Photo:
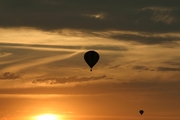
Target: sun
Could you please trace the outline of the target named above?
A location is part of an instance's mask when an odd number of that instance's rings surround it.
[[[59,117],[58,116],[53,114],[43,114],[38,116],[37,115],[36,120],[61,120],[57,118]]]

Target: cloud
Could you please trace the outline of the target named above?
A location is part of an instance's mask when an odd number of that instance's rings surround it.
[[[180,62],[175,62],[170,61],[166,62],[163,63],[171,65],[176,66],[180,66]]]
[[[79,50],[86,50],[86,49],[88,50],[92,48],[96,50],[100,50],[113,51],[126,51],[129,49],[125,46],[121,45],[109,45],[105,44],[91,45],[87,44],[83,45],[83,48],[82,45],[56,45],[40,44],[28,44],[14,43],[10,43],[0,42],[0,44],[2,48],[21,49],[42,51],[63,51],[61,50],[72,52]],[[11,53],[6,53],[2,52],[1,54],[0,52],[0,56],[3,56],[13,54]]]
[[[131,67],[136,70],[141,70],[139,71],[144,70],[156,71],[154,70],[159,71],[167,72],[170,71],[175,71],[173,72],[178,71],[176,72],[180,71],[180,68],[178,67],[174,68],[176,67],[159,67],[153,68],[149,68],[145,66],[140,66],[136,65],[136,66]],[[179,64],[173,62],[169,64],[173,65],[178,65],[179,67]]]
[[[87,77],[79,77],[75,76],[71,77],[60,78],[62,77],[47,78],[37,78],[37,79],[32,81],[32,83],[39,84],[45,83],[46,84],[62,84],[74,82],[82,82],[96,80],[101,80],[106,78],[108,76],[105,75],[101,75],[103,76],[99,76],[93,77],[95,76]]]
[[[113,40],[115,40],[127,42],[135,42],[137,43],[150,45],[159,44],[163,45],[167,44],[169,44],[165,47],[169,47],[178,46],[180,45],[176,42],[179,42],[180,40],[179,32],[175,33],[177,32],[161,33],[155,33],[143,32],[127,31],[117,31],[109,30],[111,31],[96,32],[92,32],[93,35],[105,38],[109,38]],[[170,44],[171,42],[171,45],[169,45]]]
[[[179,20],[179,14],[180,10],[178,5],[179,1],[173,0],[170,3],[168,0],[164,0],[145,2],[142,0],[135,1],[117,0],[112,0],[110,4],[109,0],[99,1],[92,0],[87,2],[80,0],[75,1],[55,0],[47,1],[41,0],[30,0],[32,1],[24,0],[20,0],[16,1],[10,0],[5,1],[1,0],[0,5],[1,10],[0,13],[1,19],[0,26],[5,28],[10,27],[31,27],[44,30],[53,30],[67,28],[76,29],[97,30],[102,30],[113,29],[118,30],[137,31],[154,32],[158,32],[179,31],[178,27],[180,23]],[[170,10],[169,12],[163,10]]]
[[[97,19],[104,19],[108,16],[107,15],[106,13],[98,13],[96,14],[87,14],[83,15],[85,16]]]
[[[106,52],[110,52],[112,55],[117,52],[123,51],[127,51],[129,49],[124,45],[91,45],[87,44],[86,46],[76,45],[52,45],[32,44],[9,43],[8,43],[0,43],[2,51],[8,51],[9,53],[4,55],[4,53],[1,54],[5,57],[1,58],[0,65],[1,69],[0,71],[19,71],[36,66],[52,64],[53,63],[57,65],[61,64],[62,63],[58,61],[62,61],[65,60],[64,63],[69,63],[65,65],[70,66],[69,64],[73,65],[72,64],[72,60],[77,61],[78,63],[78,67],[81,63],[79,62],[83,61],[84,64],[84,61],[83,56],[86,51],[93,48],[94,49],[99,52],[101,52],[99,54]],[[83,59],[79,60],[79,58],[80,57]]]
[[[65,85],[61,86],[61,85],[43,86],[38,86],[22,88],[1,88],[0,90],[0,94],[73,94],[71,95],[76,94],[102,94],[121,93],[138,93],[142,94],[146,93],[153,94],[166,93],[164,92],[170,93],[172,92],[173,94],[178,93],[179,93],[179,89],[180,81],[174,81],[173,79],[170,81],[165,81],[153,80],[147,81],[144,79],[140,79],[142,80],[135,80],[120,82],[122,81],[110,80],[105,80],[97,82],[90,82],[72,85],[74,83],[69,83]],[[48,80],[42,80],[42,82],[46,82]],[[94,79],[100,80],[100,78],[96,78]],[[81,81],[80,79],[77,80]],[[39,84],[41,84],[37,82],[39,81],[36,82]],[[91,78],[86,78],[89,79]]]
[[[113,35],[109,37],[116,39],[117,40],[124,41],[128,41],[137,42],[143,44],[153,44],[151,45],[156,44],[164,44],[169,42],[173,42],[180,41],[180,38],[179,37],[167,36],[156,36],[145,34],[144,35],[142,34],[137,35],[129,34],[115,34],[117,35]]]
[[[21,77],[19,75],[15,75],[15,74],[10,72],[6,72],[1,75],[0,76],[0,80],[12,79],[16,79]]]
[[[145,66],[133,66],[133,69],[138,70],[149,70],[149,68]]]
[[[173,24],[172,23],[177,21],[177,19],[173,16],[171,12],[174,10],[170,8],[156,7],[148,7],[146,8],[141,9],[144,10],[149,10],[153,12],[153,14],[151,18],[154,22],[162,22],[169,25],[169,24]]]
[[[116,64],[118,65],[111,65],[107,68],[113,69],[118,68],[122,65],[120,64]]]
[[[4,57],[7,56],[12,55],[12,53],[2,52],[0,52],[0,57]]]
[[[160,71],[168,72],[169,71],[180,71],[180,68],[168,67],[157,67],[157,70]]]

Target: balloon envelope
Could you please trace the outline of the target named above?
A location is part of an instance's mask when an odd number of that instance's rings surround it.
[[[144,112],[145,111],[141,110],[138,112],[142,115]]]
[[[89,51],[84,54],[84,59],[91,69],[91,72],[93,67],[98,61],[99,59],[99,54],[97,52],[93,51]]]

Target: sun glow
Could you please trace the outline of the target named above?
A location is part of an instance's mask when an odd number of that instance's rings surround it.
[[[57,115],[51,114],[44,114],[37,116],[36,120],[60,120]]]

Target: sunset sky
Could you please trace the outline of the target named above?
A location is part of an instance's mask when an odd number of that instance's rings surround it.
[[[180,120],[180,0],[0,0],[0,120],[40,120],[37,117],[43,114],[51,114],[58,116],[58,120]],[[84,54],[89,50],[94,50],[99,53],[100,59],[91,72],[89,67],[84,60]],[[144,109],[144,114],[141,116],[138,111]]]

